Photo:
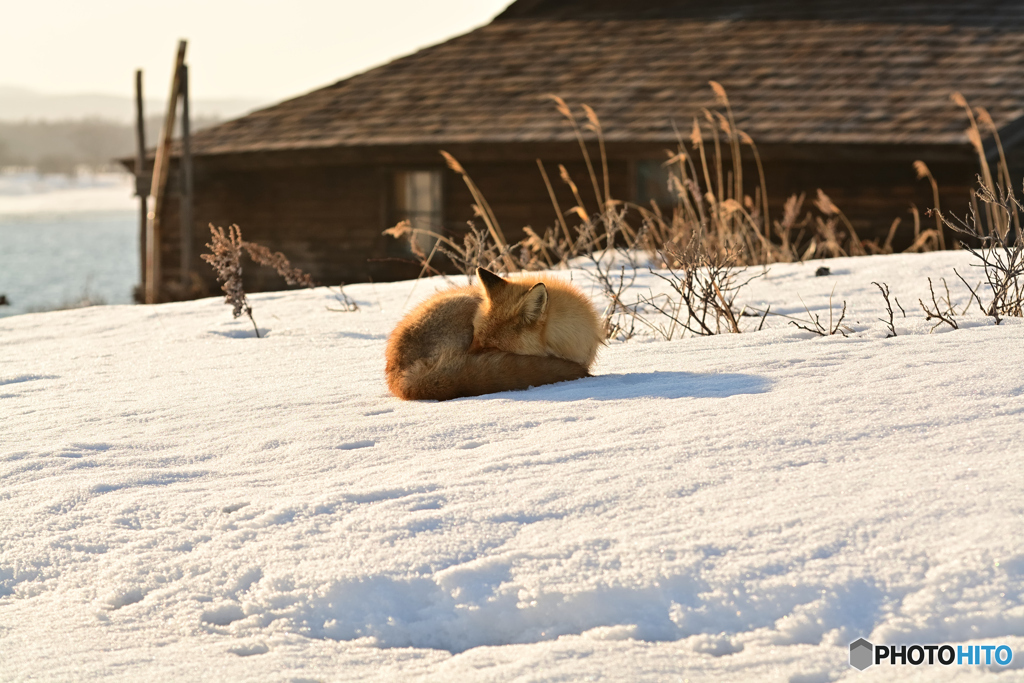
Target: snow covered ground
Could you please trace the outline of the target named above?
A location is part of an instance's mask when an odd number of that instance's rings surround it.
[[[776,266],[742,293],[739,302],[806,317],[800,300],[825,317],[830,293],[848,304],[849,337],[815,337],[771,316],[761,332],[672,341],[636,339],[604,348],[592,379],[445,403],[398,401],[382,381],[385,337],[404,311],[443,282],[348,286],[362,310],[340,314],[326,289],[251,296],[262,339],[218,299],[147,307],[114,306],[7,317],[0,328],[0,680],[609,680],[850,681],[1024,679],[1024,473],[1019,463],[1024,435],[1024,320],[995,325],[975,308],[959,319],[961,329],[932,328],[917,304],[931,278],[946,277],[959,308],[968,301],[952,267],[978,281],[965,252],[830,260],[831,275],[815,278],[816,263]],[[848,644],[861,636],[875,643],[1008,644],[1016,654],[1010,666],[848,667]],[[888,339],[874,281],[887,282],[908,313]]]

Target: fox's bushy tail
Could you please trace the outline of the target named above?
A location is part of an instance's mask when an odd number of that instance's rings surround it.
[[[432,360],[419,360],[404,369],[388,367],[387,379],[390,390],[397,396],[406,400],[444,400],[526,388],[586,377],[590,374],[583,365],[556,357],[521,355],[497,351],[487,351],[478,353],[451,353]]]

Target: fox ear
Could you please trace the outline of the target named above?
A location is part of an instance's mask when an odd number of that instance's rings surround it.
[[[548,296],[546,288],[543,283],[536,283],[525,296],[523,302],[523,318],[527,324],[533,324],[542,316],[546,309],[548,301]]]
[[[476,270],[476,274],[486,293],[488,298],[492,298],[508,284],[506,280],[486,269],[478,267]]]

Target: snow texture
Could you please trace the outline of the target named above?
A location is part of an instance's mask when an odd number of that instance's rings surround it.
[[[1019,462],[1024,433],[1024,321],[1011,319],[997,326],[974,306],[953,330],[926,322],[916,299],[928,300],[927,277],[947,279],[958,311],[969,301],[953,267],[974,283],[981,278],[965,252],[829,260],[830,275],[815,277],[821,262],[775,266],[741,293],[740,302],[796,317],[848,304],[849,336],[816,337],[770,315],[762,331],[673,341],[639,338],[603,348],[592,379],[442,403],[398,401],[382,381],[385,337],[403,313],[444,281],[349,286],[362,310],[340,314],[326,289],[250,296],[263,339],[218,299],[147,307],[109,306],[0,319],[0,678],[6,680],[682,680],[779,681],[1020,679],[1024,655],[1024,474]],[[877,643],[1007,643],[1016,651],[1012,667],[848,667],[848,644],[861,636]],[[871,281],[887,282],[906,310],[887,339],[882,298]],[[597,295],[585,273],[576,269],[573,279]],[[637,287],[657,287],[661,280],[645,274]]]

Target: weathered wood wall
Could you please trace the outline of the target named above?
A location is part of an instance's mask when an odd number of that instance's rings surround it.
[[[161,250],[164,300],[213,295],[220,291],[211,269],[198,255],[208,252],[209,224],[226,227],[237,222],[245,238],[284,253],[293,263],[326,284],[397,280],[416,276],[419,271],[391,238],[380,233],[391,224],[388,202],[392,171],[404,166],[374,163],[236,167],[209,164],[200,156],[195,163],[194,235],[191,286],[181,287],[177,165],[171,171]],[[914,203],[921,211],[923,228],[933,224],[923,213],[934,204],[929,182],[916,179],[911,157],[877,161],[790,161],[776,158],[765,162],[772,216],[780,219],[785,199],[792,193],[806,192],[808,209],[818,188],[822,188],[850,219],[862,238],[883,240],[894,218],[903,219],[895,241],[897,251],[908,246],[913,236],[913,220],[908,208]],[[496,164],[478,160],[464,166],[488,200],[510,243],[523,238],[522,227],[528,225],[540,232],[556,223],[555,211],[535,161],[509,159]],[[929,161],[929,165],[940,182],[943,209],[965,213],[976,168],[967,162]],[[459,175],[444,169],[445,229],[460,235],[473,217],[472,197]],[[612,197],[631,201],[635,199],[635,162],[650,155],[628,157],[620,152],[608,165]],[[272,270],[245,264],[244,285],[248,292],[285,289],[283,280]],[[598,210],[592,183],[584,165],[577,161],[566,165],[590,212]],[[558,158],[547,158],[545,166],[563,212],[577,204],[570,190],[559,177]],[[747,192],[754,193],[757,172],[753,164],[744,164]],[[444,168],[438,161],[407,166],[411,168]],[[604,187],[598,163],[598,183]]]
[[[381,232],[386,226],[383,201],[387,178],[381,170],[371,167],[307,167],[292,169],[210,171],[197,159],[195,181],[193,262],[195,291],[181,292],[177,284],[180,280],[179,222],[177,195],[177,173],[172,176],[171,199],[167,204],[162,252],[164,267],[165,298],[173,299],[207,295],[220,291],[211,269],[198,255],[209,252],[209,224],[224,227],[238,223],[244,238],[285,254],[293,265],[313,275],[319,283],[332,284],[414,277],[418,271],[410,266],[386,260],[390,255]],[[266,291],[286,288],[283,279],[270,269],[243,262],[243,280],[246,291]]]
[[[541,235],[547,227],[557,225],[556,213],[539,169],[534,161],[497,164],[467,164],[465,168],[494,211],[510,243],[524,238],[523,227],[528,225]],[[461,229],[473,216],[471,195],[461,177],[449,173],[446,202],[449,217],[447,222],[452,229]],[[578,189],[588,214],[600,211],[589,173],[583,163],[567,163],[566,169]],[[633,197],[629,164],[625,161],[617,160],[609,163],[609,181],[612,198],[631,201]],[[546,163],[545,168],[562,212],[568,211],[577,204],[570,187],[561,180],[557,163]],[[599,164],[596,169],[599,189],[603,194],[603,176]]]
[[[773,221],[781,218],[784,200],[791,194],[806,192],[805,208],[811,207],[818,188],[822,189],[849,219],[862,239],[884,240],[894,219],[902,219],[892,243],[897,252],[907,248],[913,240],[914,226],[911,204],[918,208],[923,229],[934,227],[934,219],[924,215],[934,204],[932,189],[928,180],[918,180],[912,165],[914,158],[908,158],[901,161],[888,161],[881,163],[859,162],[772,162],[765,165]],[[939,183],[940,199],[943,211],[953,209],[962,214],[968,209],[975,170],[970,164],[933,162],[928,164]]]

